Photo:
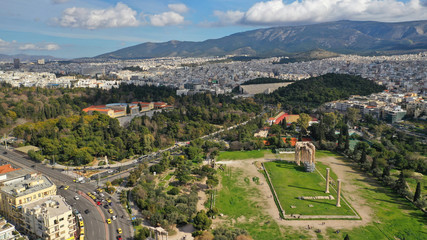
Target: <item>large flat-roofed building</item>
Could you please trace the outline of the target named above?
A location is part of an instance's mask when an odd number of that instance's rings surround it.
[[[152,102],[132,102],[132,104],[137,104],[140,108],[140,112],[143,112],[151,110],[154,108],[154,103]]]
[[[108,115],[110,117],[114,117],[114,110],[108,108],[104,105],[94,105],[96,106],[91,106],[87,108],[84,108],[83,111],[91,115],[95,111],[100,113],[103,114]]]
[[[147,111],[154,109],[160,109],[170,107],[167,103],[161,102],[134,102],[130,103],[114,103],[103,105],[96,105],[87,107],[82,110],[89,114],[92,114],[96,111],[102,114],[106,114],[110,117],[115,118],[125,116],[129,114],[132,115]],[[129,113],[126,111],[129,110]]]
[[[0,188],[0,213],[17,226],[22,226],[22,205],[44,198],[48,196],[56,195],[56,185],[47,177],[40,174],[32,173],[34,174],[29,174],[6,181],[3,182]]]
[[[76,231],[76,223],[73,215],[71,206],[66,203],[65,199],[62,196],[56,195],[47,197],[22,205],[23,219],[23,227],[26,232],[31,234],[35,239],[38,238],[49,240],[65,240],[74,239]]]

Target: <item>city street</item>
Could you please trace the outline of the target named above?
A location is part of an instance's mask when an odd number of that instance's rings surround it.
[[[91,200],[85,199],[83,196],[79,195],[79,200],[75,200],[74,196],[78,195],[76,191],[81,191],[82,193],[95,192],[96,188],[97,188],[95,184],[89,182],[85,183],[76,183],[73,178],[65,174],[61,173],[62,170],[52,168],[43,164],[34,162],[24,155],[20,153],[17,153],[12,150],[7,150],[2,147],[0,149],[0,157],[1,159],[9,162],[17,167],[31,168],[47,176],[57,185],[58,189],[57,194],[65,197],[68,204],[77,209],[82,215],[85,225],[85,238],[90,240],[107,239],[116,239],[118,235],[116,230],[120,227],[123,231],[121,235],[123,239],[132,239],[132,224],[129,216],[118,201],[114,201],[107,193],[102,193],[106,196],[103,198],[111,198],[113,201],[111,208],[118,217],[118,219],[114,221],[105,228],[106,222],[101,220],[102,218],[100,211],[106,218],[110,218],[113,215],[107,212],[109,211],[103,207],[98,211],[95,203]],[[59,189],[62,186],[69,186],[68,190]],[[88,215],[83,212],[87,209],[91,210]],[[103,236],[110,236],[107,238]]]

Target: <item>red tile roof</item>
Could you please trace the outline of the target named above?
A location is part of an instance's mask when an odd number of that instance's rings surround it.
[[[3,174],[14,171],[21,169],[19,168],[15,169],[10,165],[12,164],[8,164],[0,166],[0,174]]]

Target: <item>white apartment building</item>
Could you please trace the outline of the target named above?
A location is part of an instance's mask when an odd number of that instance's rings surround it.
[[[13,233],[15,230],[15,226],[9,223],[4,219],[0,219],[0,240],[12,240],[16,239],[16,237]],[[17,236],[19,236],[18,234]]]
[[[67,204],[64,198],[58,195],[54,195],[23,205],[24,229],[39,238],[47,240],[65,240],[74,239],[76,231],[76,223],[73,215],[71,206]]]

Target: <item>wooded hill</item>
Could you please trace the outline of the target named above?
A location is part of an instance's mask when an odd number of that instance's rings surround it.
[[[268,103],[274,104],[281,103],[282,107],[294,113],[307,112],[311,109],[319,106],[324,103],[341,99],[346,99],[352,95],[367,95],[385,90],[385,87],[378,85],[372,81],[361,77],[344,74],[336,74],[330,73],[318,77],[314,77],[298,81],[285,87],[282,87],[268,95],[260,94],[256,96],[258,100]]]

